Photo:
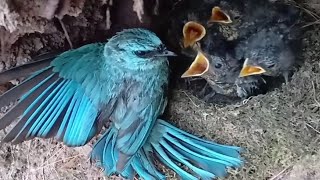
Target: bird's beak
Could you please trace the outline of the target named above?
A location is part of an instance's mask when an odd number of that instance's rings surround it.
[[[201,40],[206,34],[206,29],[202,25],[198,23],[193,21],[190,21],[186,23],[183,28],[183,44],[184,48],[188,48],[186,47],[192,46],[197,42]]]
[[[229,15],[223,11],[222,11],[220,7],[217,6],[212,8],[212,13],[210,18],[208,22],[209,23],[222,23],[227,24],[232,23],[232,21]]]
[[[259,66],[257,66],[249,65],[248,62],[249,59],[247,58],[244,63],[242,70],[241,69],[239,77],[244,77],[248,76],[261,74],[266,72],[266,70]]]
[[[195,59],[192,63],[188,69],[181,77],[182,78],[193,77],[197,77],[201,76],[208,71],[209,67],[209,62],[208,60],[203,53],[199,51]]]
[[[154,56],[161,57],[167,57],[172,56],[176,56],[178,55],[173,52],[166,49],[162,51],[161,54],[158,54]]]

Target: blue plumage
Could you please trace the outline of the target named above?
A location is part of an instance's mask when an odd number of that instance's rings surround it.
[[[161,162],[173,170],[183,179],[192,179],[196,180],[200,178],[203,179],[212,179],[218,177],[222,177],[226,175],[226,168],[239,167],[243,164],[239,154],[242,149],[238,147],[222,145],[201,139],[197,137],[179,129],[160,119],[158,119],[147,141],[140,152],[146,155],[146,157],[137,157],[135,158],[148,159],[152,159],[156,158]],[[148,164],[146,170],[141,172],[137,171],[139,175],[143,177],[146,174],[151,175],[157,179],[162,179],[163,175],[154,170],[155,166],[151,164]],[[181,164],[188,168],[192,173],[188,172],[181,168]],[[132,164],[134,164],[134,160]]]
[[[116,158],[107,160],[109,167],[105,170],[114,173],[128,172],[126,169],[132,158],[144,143],[150,132],[157,117],[162,114],[166,105],[165,93],[168,81],[168,67],[167,56],[173,55],[164,46],[158,37],[149,31],[141,29],[131,29],[119,33],[106,43],[91,44],[65,52],[53,59],[49,66],[37,72],[21,85],[27,84],[39,77],[35,86],[27,86],[25,93],[21,93],[18,105],[9,112],[11,120],[7,120],[9,116],[5,116],[3,123],[0,128],[4,128],[16,117],[21,116],[17,111],[22,114],[18,123],[3,140],[7,142],[12,141],[16,143],[35,137],[48,137],[55,136],[71,147],[83,145],[97,133],[104,122],[109,119],[113,122],[105,136],[100,141],[104,147],[104,156],[109,155]],[[6,94],[0,99],[6,98]],[[96,157],[99,161],[100,156]]]
[[[80,146],[85,144],[100,131],[103,125],[110,120],[112,122],[106,131],[96,143],[91,154],[91,159],[97,161],[98,165],[103,167],[107,175],[118,174],[132,180],[136,173],[143,179],[165,179],[164,175],[158,171],[154,163],[155,158],[175,171],[183,179],[209,179],[224,176],[226,172],[226,167],[239,167],[241,163],[237,147],[224,146],[200,139],[181,130],[157,118],[162,114],[167,104],[166,93],[169,73],[167,56],[175,55],[167,50],[157,36],[148,30],[140,29],[123,30],[105,43],[89,44],[74,50],[67,51],[51,59],[47,58],[33,64],[32,70],[38,69],[38,71],[32,74],[24,70],[24,75],[30,75],[30,77],[20,84],[0,97],[0,108],[16,98],[18,102],[0,121],[0,129],[5,129],[14,119],[19,118],[18,122],[2,141],[18,143],[36,137],[48,138],[53,136],[70,146]],[[4,72],[0,81],[4,81],[12,72]],[[183,164],[190,169],[192,173],[183,170],[177,162]],[[25,67],[30,68],[31,64]]]

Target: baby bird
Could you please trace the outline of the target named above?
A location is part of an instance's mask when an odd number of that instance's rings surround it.
[[[201,3],[190,0],[184,0],[177,3],[170,16],[168,24],[169,26],[167,36],[167,40],[170,46],[176,49],[177,52],[183,51],[182,54],[184,54],[185,48],[191,47],[202,39],[206,34],[206,29],[214,24],[221,23],[230,23],[231,21],[230,17],[223,10],[216,6],[220,2],[217,0],[207,0]]]
[[[225,40],[224,38],[215,33],[210,29],[207,35],[201,42],[201,50],[199,50],[197,55],[193,62],[188,69],[182,76],[183,78],[192,77],[201,77],[205,79],[211,88],[211,93],[205,96],[204,100],[207,101],[207,99],[217,94],[219,94],[230,97],[235,97],[246,98],[252,95],[256,95],[256,91],[257,92],[261,93],[260,87],[264,84],[264,80],[260,77],[238,77],[240,72],[243,61],[235,58],[234,48],[234,44]],[[199,93],[204,93],[205,89]]]
[[[244,48],[243,55],[245,61],[242,69],[240,73],[240,77],[263,74],[264,75],[276,77],[281,75],[284,77],[286,84],[288,81],[290,72],[292,71],[295,64],[296,58],[290,46],[289,27],[280,25],[269,28],[265,28],[254,34],[248,39],[244,43],[239,44],[240,48]]]
[[[213,95],[218,94],[222,94],[227,96],[244,98],[266,92],[267,84],[266,77],[260,75],[278,76],[283,75],[288,82],[288,75],[292,68],[295,61],[295,56],[292,52],[290,45],[296,36],[292,32],[291,26],[298,20],[298,14],[296,10],[284,4],[260,0],[256,1],[252,0],[244,1],[231,1],[227,0],[215,1],[208,0],[195,5],[186,0],[184,2],[183,11],[176,11],[175,17],[171,22],[171,36],[176,33],[175,37],[181,37],[178,24],[185,23],[184,28],[191,27],[195,27],[197,37],[192,41],[192,45],[187,48],[180,45],[180,50],[177,50],[182,54],[194,59],[187,71],[181,77],[201,77],[205,79],[210,86]],[[194,34],[183,31],[183,42],[185,42],[186,36]]]
[[[214,33],[214,30],[210,28],[206,36],[199,42],[199,46],[197,50],[197,55],[192,63],[188,69],[183,73],[182,78],[195,77],[200,77],[204,78],[213,90],[213,94],[217,93],[229,96],[235,96],[235,89],[230,87],[234,86],[235,79],[236,79],[240,68],[240,64],[233,56],[230,52],[229,45],[219,34]]]
[[[273,2],[266,0],[247,0],[243,1],[221,0],[217,6],[221,8],[221,11],[225,12],[230,18],[232,23],[219,23],[219,31],[228,41],[241,40],[249,38],[252,34],[257,32],[260,28],[268,28],[284,24],[290,26],[298,19],[299,15],[299,11],[295,8],[291,6],[278,1]]]

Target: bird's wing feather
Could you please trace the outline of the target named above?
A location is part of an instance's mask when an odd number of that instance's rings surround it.
[[[153,90],[152,88],[149,89],[144,87],[137,83],[132,83],[126,90],[123,96],[118,98],[118,106],[117,110],[114,115],[118,118],[114,122],[115,126],[119,128],[116,144],[116,148],[120,150],[118,165],[118,169],[124,168],[133,155],[137,152],[144,143],[147,137],[148,137],[157,117],[162,114],[166,105],[166,100],[164,92],[165,88]]]
[[[38,70],[42,69],[50,65],[51,59],[45,59],[43,60],[38,62],[34,62],[26,64],[22,67],[17,67],[6,71],[2,73],[1,72],[0,80],[0,84],[4,83],[17,78],[22,77],[26,77],[30,75],[34,72]]]
[[[21,83],[20,85],[15,87],[8,91],[0,97],[0,107],[2,107],[9,104],[9,103],[18,99],[23,95],[29,91],[37,85],[38,83],[43,81],[52,74],[52,72],[50,68],[47,68],[36,73],[30,78]],[[2,72],[0,75],[1,76],[2,76]]]
[[[4,139],[5,142],[14,141],[16,144],[32,137],[47,137],[56,136],[68,145],[73,146],[83,145],[95,135],[97,131],[97,117],[101,114],[100,109],[102,105],[105,107],[113,106],[114,102],[111,98],[107,98],[108,88],[104,83],[110,73],[106,70],[102,68],[105,60],[102,57],[103,45],[97,44],[91,44],[78,49],[66,52],[62,54],[52,61],[51,65],[45,70],[40,71],[12,90],[0,97],[0,104],[5,105],[5,98],[10,100],[19,99],[19,103],[9,111],[5,115],[0,121],[0,128],[3,129],[8,125],[16,118],[21,116],[20,120]]]

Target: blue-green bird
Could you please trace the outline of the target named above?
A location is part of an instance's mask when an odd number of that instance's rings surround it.
[[[85,144],[101,130],[102,126],[111,121],[109,128],[95,145],[92,152],[91,159],[100,162],[97,164],[104,168],[107,175],[118,174],[131,180],[137,172],[142,179],[154,178],[159,179],[165,177],[157,171],[153,163],[153,158],[157,158],[178,173],[183,179],[196,177],[176,166],[176,161],[186,165],[200,177],[212,177],[224,175],[227,167],[237,167],[241,165],[238,147],[223,146],[199,139],[157,119],[163,112],[167,103],[166,95],[169,71],[167,57],[175,54],[166,49],[159,38],[153,33],[144,29],[129,29],[119,33],[105,43],[98,43],[86,45],[77,49],[65,52],[53,58],[42,56],[42,60],[9,70],[0,74],[0,83],[21,76],[29,76],[26,80],[0,97],[0,107],[6,106],[13,101],[18,100],[17,104],[0,119],[0,129],[4,129],[18,117],[18,122],[2,141],[17,143],[36,137],[48,138],[53,136],[62,141],[69,146],[80,146]]]

